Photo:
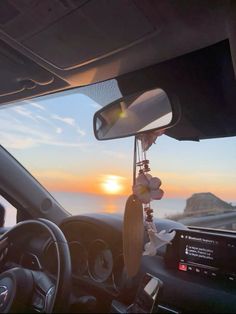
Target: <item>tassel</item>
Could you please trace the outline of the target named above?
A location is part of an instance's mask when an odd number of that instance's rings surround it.
[[[123,229],[123,245],[124,261],[127,273],[129,277],[133,277],[137,274],[140,267],[143,249],[144,239],[144,234],[143,211],[143,207],[141,201],[134,195],[130,195],[126,203],[124,216]]]

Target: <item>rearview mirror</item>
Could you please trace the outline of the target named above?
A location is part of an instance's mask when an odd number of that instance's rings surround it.
[[[94,132],[97,139],[102,140],[124,137],[134,135],[152,130],[163,129],[170,127],[173,123],[173,113],[170,101],[165,91],[159,88],[150,90],[125,97],[113,102],[96,112],[94,116]]]

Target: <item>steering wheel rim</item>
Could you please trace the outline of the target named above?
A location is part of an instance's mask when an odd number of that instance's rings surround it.
[[[45,305],[41,312],[54,313],[63,313],[68,312],[71,282],[71,261],[69,247],[64,235],[57,225],[50,221],[42,218],[35,220],[29,220],[19,223],[3,235],[0,239],[1,241],[6,243],[6,239],[12,239],[14,235],[25,229],[35,230],[36,229],[41,228],[48,233],[55,245],[57,262],[57,276],[55,282],[54,289],[50,288],[45,297]],[[19,268],[11,271],[7,271],[0,274],[0,287],[7,287],[1,283],[2,279],[13,276],[15,281],[17,276],[27,278],[27,282],[30,287],[31,281],[29,273],[27,272],[31,272],[32,279],[37,286],[39,279],[43,281],[43,285],[47,280],[47,275],[43,272],[36,272],[23,268]],[[4,298],[6,292],[0,292],[0,303],[6,301]],[[10,307],[6,306],[5,313],[9,313]],[[22,274],[19,276],[19,271]]]

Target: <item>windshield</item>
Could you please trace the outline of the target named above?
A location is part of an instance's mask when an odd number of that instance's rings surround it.
[[[93,212],[123,213],[127,196],[131,194],[133,151],[133,137],[100,142],[94,138],[92,123],[94,113],[104,105],[121,97],[119,90],[114,89],[103,97],[94,97],[92,92],[88,98],[88,88],[81,88],[49,96],[23,101],[4,108],[0,110],[0,134],[1,144],[41,182],[63,206],[66,210],[73,214],[79,214]],[[169,218],[180,221],[188,225],[200,225],[206,227],[217,228],[236,229],[236,201],[235,190],[236,176],[235,165],[236,151],[234,138],[228,138],[209,140],[198,142],[179,142],[163,134],[151,148],[148,154],[152,171],[152,175],[157,176],[162,180],[162,188],[165,193],[164,198],[160,201],[154,201],[152,205],[155,210],[155,216],[161,218]]]

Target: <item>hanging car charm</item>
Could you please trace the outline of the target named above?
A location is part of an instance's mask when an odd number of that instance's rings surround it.
[[[147,231],[149,238],[149,242],[145,244],[143,255],[148,255],[152,256],[155,255],[158,248],[168,243],[173,239],[175,235],[175,231],[169,233],[164,230],[158,233],[156,227],[155,223],[153,221],[153,213],[154,211],[151,207],[151,202],[154,200],[159,200],[164,196],[164,191],[160,188],[161,184],[161,180],[156,177],[152,177],[149,172],[151,171],[150,164],[146,157],[146,152],[151,146],[155,141],[158,136],[163,133],[152,132],[154,133],[149,133],[140,135],[136,140],[137,150],[137,154],[138,160],[136,161],[136,165],[139,169],[139,173],[134,183],[133,192],[143,204],[143,206],[145,217],[145,227]]]
[[[135,138],[134,149],[133,182],[133,195],[130,196],[126,204],[124,219],[123,234],[123,241],[124,259],[127,272],[130,277],[133,277],[138,271],[140,264],[142,255],[147,255],[152,256],[156,255],[157,249],[166,244],[171,242],[175,235],[175,230],[170,233],[163,230],[158,233],[153,218],[153,210],[150,203],[154,200],[159,200],[163,197],[164,193],[162,189],[160,189],[161,181],[158,177],[152,177],[149,172],[151,171],[149,161],[146,157],[146,152],[155,141],[157,137],[163,134],[163,132],[155,132],[144,133]],[[149,238],[149,242],[145,244],[143,252],[144,227],[146,230]],[[136,177],[137,171],[138,168],[138,174]]]

